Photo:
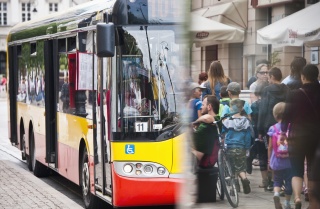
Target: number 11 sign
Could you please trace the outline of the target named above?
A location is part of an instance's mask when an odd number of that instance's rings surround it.
[[[135,132],[147,132],[148,130],[148,122],[135,122]]]

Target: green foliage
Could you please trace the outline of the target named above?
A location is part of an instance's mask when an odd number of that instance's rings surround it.
[[[279,53],[278,51],[274,51],[273,54],[272,52],[269,59],[270,67],[274,67],[276,64],[281,62],[281,60],[279,57],[278,59]]]
[[[30,38],[39,36],[48,34],[47,33],[47,29],[51,28],[50,29],[51,33],[55,33],[57,30],[57,28],[56,23],[53,23],[49,24],[42,26],[29,29],[25,29],[12,34],[11,33],[11,37],[9,37],[9,41],[13,41]]]
[[[36,52],[37,50],[36,63],[37,65],[41,71],[44,71],[44,41],[42,40],[38,41],[37,40],[37,45]]]
[[[20,69],[24,69],[25,68],[30,72],[30,54],[31,50],[30,47],[30,43],[27,42],[22,44],[21,61],[19,64],[21,64]]]
[[[59,60],[60,66],[60,70],[67,70],[68,68],[68,63],[67,54],[60,54],[59,57],[60,55]]]

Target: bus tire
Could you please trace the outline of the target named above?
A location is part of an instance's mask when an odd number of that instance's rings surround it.
[[[35,157],[36,150],[34,140],[34,133],[32,130],[30,137],[30,159],[33,172],[36,177],[45,177],[49,175],[50,173],[50,172],[49,168],[37,161]]]
[[[90,209],[96,208],[96,197],[91,193],[90,188],[90,181],[89,162],[89,157],[86,148],[84,148],[82,154],[80,172],[80,181],[83,198],[85,206],[85,208]]]
[[[29,139],[29,154],[30,155],[26,154],[26,147],[25,136],[21,139],[23,139],[23,147],[22,156],[24,151],[25,155],[27,166],[29,170],[29,171],[33,171],[33,169],[30,156],[31,156],[31,151],[30,149],[31,145],[30,140],[30,136]]]

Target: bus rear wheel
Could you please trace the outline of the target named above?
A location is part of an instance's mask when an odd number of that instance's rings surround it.
[[[81,164],[80,173],[81,171],[81,176],[80,181],[83,198],[85,206],[87,209],[91,209],[96,208],[96,197],[91,193],[90,184],[90,176],[89,163],[89,159],[88,154],[86,149],[84,149],[82,153]]]
[[[32,130],[30,137],[30,151],[29,162],[28,166],[30,171],[29,163],[30,165],[31,163],[31,171],[33,170],[34,175],[38,177],[45,177],[49,175],[50,173],[50,172],[49,168],[45,166],[36,160],[36,151],[34,137],[34,133]]]
[[[25,156],[26,162],[29,170],[32,171],[33,171],[33,169],[31,159],[31,155],[32,155],[31,151],[30,147],[31,149],[31,145],[30,138],[29,139],[29,154],[30,155],[26,154],[26,146],[25,137],[25,133],[22,138],[23,148],[22,155],[22,159],[24,154]]]

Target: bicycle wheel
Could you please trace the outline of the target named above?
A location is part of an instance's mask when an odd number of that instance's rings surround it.
[[[217,193],[220,199],[220,200],[224,200],[224,191],[222,186],[222,182],[220,181],[222,181],[220,176],[220,172],[218,175],[217,186]]]
[[[228,201],[233,208],[239,207],[238,206],[239,202],[239,198],[235,183],[235,181],[231,166],[224,151],[220,149],[219,152],[218,163],[219,167],[219,171],[221,178],[222,187],[228,200]]]

